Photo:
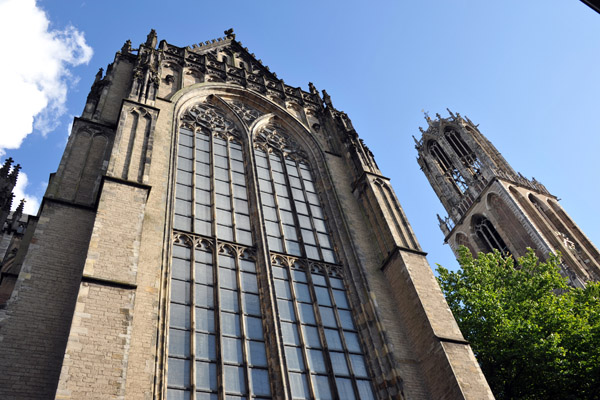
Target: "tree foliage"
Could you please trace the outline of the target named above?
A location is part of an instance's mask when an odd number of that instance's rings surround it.
[[[488,254],[480,253],[475,260],[467,248],[461,247],[459,257],[460,269],[454,273],[438,265],[439,282],[448,303],[465,337],[470,343],[495,396],[499,399],[600,399],[600,283],[590,283],[583,289],[571,288],[559,272],[560,258],[551,255],[547,262],[540,262],[531,249],[515,266],[512,257],[503,257],[498,251]]]

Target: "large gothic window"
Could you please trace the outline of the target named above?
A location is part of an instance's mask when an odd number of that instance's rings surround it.
[[[293,399],[374,399],[367,365],[345,286],[342,266],[338,263],[320,199],[307,157],[279,126],[268,125],[256,131],[250,155],[245,153],[241,133],[217,107],[197,104],[184,114],[178,137],[171,268],[167,366],[167,399],[266,399],[272,397],[264,325],[275,323],[281,336],[273,339],[283,351],[283,370],[289,383],[286,389]],[[255,119],[258,115],[237,102],[231,106],[243,118]],[[271,289],[259,291],[259,274],[265,274],[269,268],[271,272]],[[249,195],[256,195],[260,198],[261,220],[258,212],[250,212]],[[259,265],[256,253],[262,245],[269,253],[268,265]],[[274,320],[263,321],[263,312],[275,304]],[[263,230],[264,243],[260,243],[251,233]],[[256,186],[246,176],[251,169],[257,174]]]
[[[260,399],[271,398],[256,268],[249,216],[248,195],[242,147],[236,129],[221,113],[211,107],[195,107],[189,110],[179,131],[178,142],[174,226],[170,296],[170,313],[168,338],[167,399],[217,399],[219,393],[225,393],[227,399],[241,399],[250,397]]]

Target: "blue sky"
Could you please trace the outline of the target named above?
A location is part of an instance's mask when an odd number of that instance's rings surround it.
[[[62,1],[0,0],[0,26],[5,26],[2,37],[13,46],[2,54],[18,67],[18,60],[34,60],[39,70],[0,69],[0,86],[16,81],[12,74],[37,74],[43,78],[34,83],[46,92],[52,110],[36,114],[26,90],[13,90],[3,104],[16,105],[15,110],[31,109],[35,127],[29,135],[28,120],[15,111],[0,116],[0,147],[3,159],[10,156],[22,165],[28,181],[24,191],[33,206],[42,197],[49,174],[56,170],[66,143],[72,117],[80,114],[97,69],[109,64],[126,39],[131,39],[135,48],[153,27],[160,39],[181,47],[222,36],[225,29],[234,27],[237,39],[289,84],[307,89],[308,81],[329,92],[335,107],[348,113],[359,134],[372,150],[383,173],[391,179],[398,197],[432,266],[436,263],[455,269],[456,262],[437,225],[435,214],[447,215],[415,162],[416,153],[411,135],[419,136],[418,126],[426,126],[422,110],[447,116],[446,107],[473,120],[516,170],[545,184],[594,243],[600,244],[600,219],[595,211],[600,192],[597,175],[600,144],[600,126],[597,120],[600,108],[600,16],[579,1],[508,0],[499,2],[455,0],[358,2],[354,1],[244,1],[214,2],[188,1]],[[14,2],[33,10],[6,12]],[[19,134],[25,137],[19,148],[7,144]],[[45,28],[34,8],[45,12],[49,25]],[[57,65],[62,69],[49,79],[43,75]],[[31,27],[37,27],[41,34],[30,37]],[[59,82],[43,88],[41,82]],[[25,118],[23,125],[15,125],[18,118]]]

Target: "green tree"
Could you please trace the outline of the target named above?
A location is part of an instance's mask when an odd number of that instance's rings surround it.
[[[590,283],[583,289],[569,287],[559,272],[560,258],[551,255],[547,262],[540,262],[531,249],[515,266],[512,257],[504,257],[497,251],[488,254],[480,253],[475,260],[467,248],[461,247],[459,257],[460,269],[454,273],[438,265],[439,282],[443,292],[465,338],[469,341],[495,396],[499,399],[600,399],[600,283]]]

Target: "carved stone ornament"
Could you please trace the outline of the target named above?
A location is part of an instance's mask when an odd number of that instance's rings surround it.
[[[237,100],[232,101],[228,103],[232,108],[240,117],[242,119],[249,125],[261,115],[261,113],[255,109]]]
[[[302,159],[306,159],[307,155],[293,140],[289,138],[287,134],[283,128],[277,125],[269,125],[260,129],[256,135],[255,142],[256,144],[277,149],[284,153],[284,156],[290,155],[291,156],[295,156]]]
[[[181,120],[182,126],[192,129],[199,127],[203,128],[212,133],[221,133],[239,137],[239,133],[232,121],[225,117],[222,111],[211,105],[207,104],[196,104],[183,113]]]

